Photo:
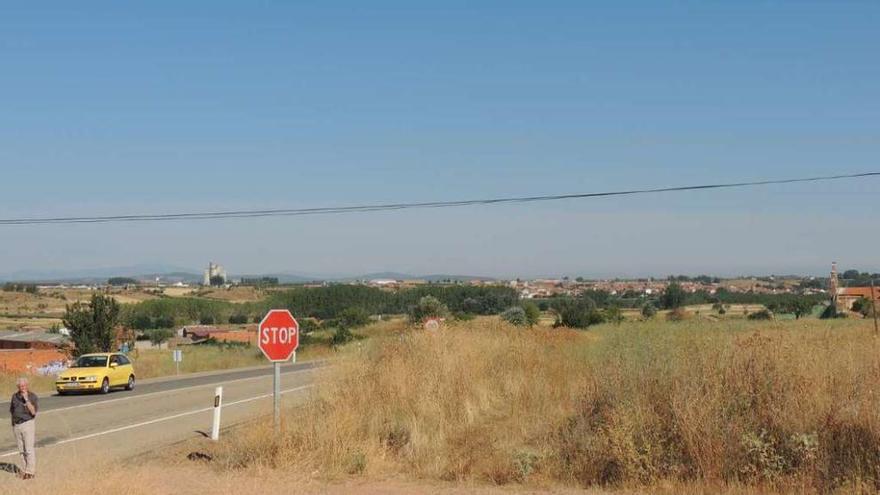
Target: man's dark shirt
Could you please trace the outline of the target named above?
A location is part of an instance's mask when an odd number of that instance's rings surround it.
[[[11,398],[10,407],[10,413],[13,425],[19,424],[34,419],[35,415],[30,413],[20,392],[16,392]],[[29,391],[28,393],[30,401],[36,413],[38,410],[38,396],[34,393]]]

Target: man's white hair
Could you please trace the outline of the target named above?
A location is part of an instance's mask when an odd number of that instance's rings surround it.
[[[19,385],[27,385],[28,383],[28,379],[25,377],[19,377],[17,380],[16,384]]]

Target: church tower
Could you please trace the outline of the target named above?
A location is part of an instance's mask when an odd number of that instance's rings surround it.
[[[830,291],[832,300],[832,304],[836,307],[838,290],[839,285],[837,269],[837,262],[832,262],[832,267],[830,277]]]

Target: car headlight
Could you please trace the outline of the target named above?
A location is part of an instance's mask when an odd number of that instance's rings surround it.
[[[93,375],[92,376],[88,376],[82,381],[92,382],[96,382],[97,380],[97,376]]]

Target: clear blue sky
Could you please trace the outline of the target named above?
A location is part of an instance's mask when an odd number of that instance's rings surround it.
[[[437,2],[435,7],[414,7],[414,2],[156,2],[17,2],[5,4],[0,19],[0,217],[193,211],[223,208],[298,207],[560,193],[878,170],[880,146],[880,2],[567,2]],[[839,183],[542,204],[349,216],[123,225],[1,227],[0,274],[28,268],[74,268],[160,263],[198,268],[212,258],[235,272],[355,273],[385,270],[503,275],[664,275],[670,273],[826,272],[832,258],[843,266],[878,271],[878,179]]]

